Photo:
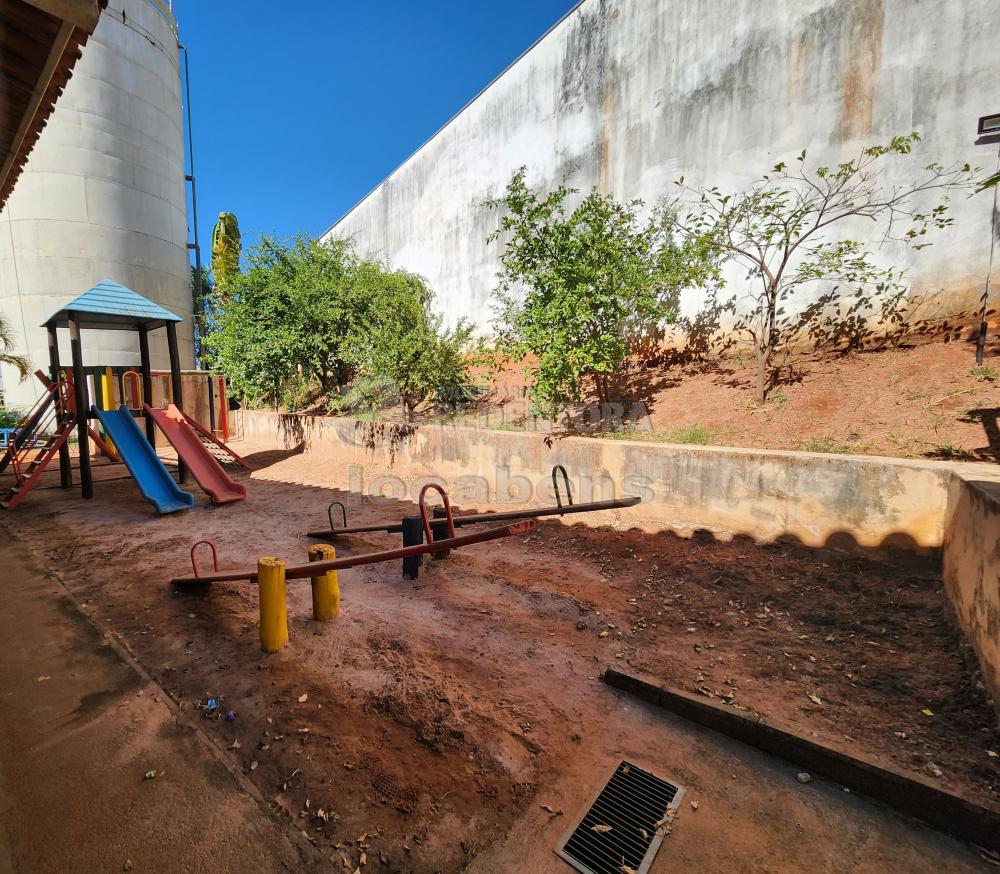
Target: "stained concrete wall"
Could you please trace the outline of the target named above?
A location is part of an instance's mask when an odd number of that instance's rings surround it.
[[[960,626],[979,657],[985,682],[1000,716],[1000,483],[973,479],[956,479],[951,484],[943,556],[945,586],[954,608]]]
[[[47,337],[40,324],[60,307],[104,278],[118,281],[185,318],[177,329],[183,366],[193,367],[192,307],[187,241],[184,146],[177,39],[168,6],[156,0],[110,0],[21,176],[0,218],[0,311],[14,328],[15,348],[29,357],[33,368],[48,366]],[[86,332],[83,339],[86,364],[137,365],[139,361],[136,332]],[[19,385],[15,370],[4,368],[1,375],[8,404],[31,404],[41,387],[33,378]],[[149,335],[154,367],[169,367],[163,330]],[[61,360],[70,361],[67,333],[62,330]]]
[[[515,168],[527,164],[531,184],[548,188],[563,182],[651,202],[673,194],[676,177],[737,191],[781,159],[805,149],[828,163],[856,154],[861,145],[918,129],[925,135],[917,157],[898,163],[886,182],[903,181],[932,161],[994,164],[997,147],[973,146],[978,116],[996,111],[996,35],[1000,30],[1000,3],[990,0],[689,0],[585,0],[580,5],[377,188],[335,224],[329,234],[354,237],[362,248],[428,278],[449,321],[468,316],[484,331],[488,328],[500,246],[484,243],[497,220],[480,202],[499,193]],[[879,250],[879,258],[908,267],[915,318],[930,318],[974,310],[985,280],[990,239],[991,199],[960,197],[952,203],[956,225],[939,244],[918,254],[892,245]],[[746,289],[745,272],[733,269],[728,275],[732,292]],[[683,298],[686,312],[697,310],[704,294],[694,290]],[[861,221],[844,232],[867,240],[871,225]]]
[[[613,513],[618,523],[650,531],[707,532],[722,540],[741,534],[762,542],[790,537],[810,546],[890,547],[922,551],[941,547],[950,477],[964,465],[874,457],[711,447],[698,447],[572,437],[548,441],[547,435],[433,426],[407,426],[256,411],[238,411],[246,439],[291,446],[302,442],[306,450],[338,467],[342,481],[353,491],[416,500],[422,477],[438,477],[446,484],[455,504],[468,507],[553,501],[551,470],[558,463],[568,470],[577,503],[635,493],[643,498],[641,505]],[[605,525],[611,516],[599,514],[586,520]]]

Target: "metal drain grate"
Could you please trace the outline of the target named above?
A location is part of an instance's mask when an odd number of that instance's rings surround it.
[[[556,853],[577,870],[586,874],[646,874],[663,839],[669,810],[676,809],[684,790],[624,760],[598,795],[578,825],[571,829]]]

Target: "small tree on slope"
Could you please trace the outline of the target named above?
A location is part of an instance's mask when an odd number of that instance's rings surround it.
[[[895,136],[888,144],[865,147],[856,158],[833,166],[807,167],[805,150],[796,157],[792,167],[781,161],[742,194],[723,194],[717,187],[697,188],[685,185],[683,177],[677,183],[687,194],[675,207],[673,228],[687,239],[701,241],[748,268],[753,306],[733,327],[751,338],[757,357],[756,397],[763,404],[770,385],[773,353],[803,330],[815,329],[823,308],[838,310],[843,296],[829,291],[795,317],[788,306],[812,283],[823,280],[852,288],[852,303],[846,317],[858,317],[864,305],[875,302],[884,319],[901,319],[898,304],[903,295],[901,269],[877,266],[864,242],[837,237],[837,230],[845,220],[855,217],[868,218],[881,227],[882,240],[902,240],[916,250],[931,244],[926,239],[927,230],[947,228],[953,221],[948,215],[947,194],[973,189],[976,173],[969,165],[928,165],[913,183],[890,187],[884,181],[884,159],[909,155],[920,136],[915,132],[907,136]],[[827,321],[826,332],[838,330],[836,311]],[[928,208],[919,206],[930,198],[939,201]]]
[[[599,402],[608,401],[625,363],[643,341],[676,316],[679,291],[711,273],[709,263],[698,256],[698,241],[678,246],[661,213],[643,222],[638,216],[641,201],[620,202],[593,189],[574,210],[565,203],[576,191],[562,186],[542,196],[528,188],[523,167],[512,176],[502,197],[486,201],[486,207],[502,211],[498,230],[490,235],[487,242],[505,238],[497,292],[497,351],[516,360],[532,356],[530,393],[535,410],[551,416],[564,404],[582,401],[585,378],[591,378]]]

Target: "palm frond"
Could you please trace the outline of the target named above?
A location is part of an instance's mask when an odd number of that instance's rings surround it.
[[[27,358],[14,354],[14,334],[9,324],[0,314],[0,364],[5,364],[13,367],[18,370],[22,382],[27,377],[30,371],[30,366]]]

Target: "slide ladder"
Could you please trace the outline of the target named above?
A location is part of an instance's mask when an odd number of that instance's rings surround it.
[[[219,461],[205,444],[199,431],[193,426],[197,424],[172,403],[161,409],[152,408],[147,403],[144,407],[145,415],[151,417],[177,452],[178,458],[185,463],[202,489],[209,495],[216,505],[246,499],[247,487],[234,481],[225,471]]]
[[[182,411],[177,410],[210,453],[221,463],[227,463],[234,462],[240,465],[248,471],[252,470],[251,466],[225,443],[216,438],[209,430],[204,427],[195,419]]]
[[[0,506],[8,510],[13,510],[37,482],[46,468],[69,437],[76,424],[76,417],[72,414],[67,382],[48,383],[44,393],[15,429],[0,460],[0,472],[10,466],[15,481],[0,499]]]

